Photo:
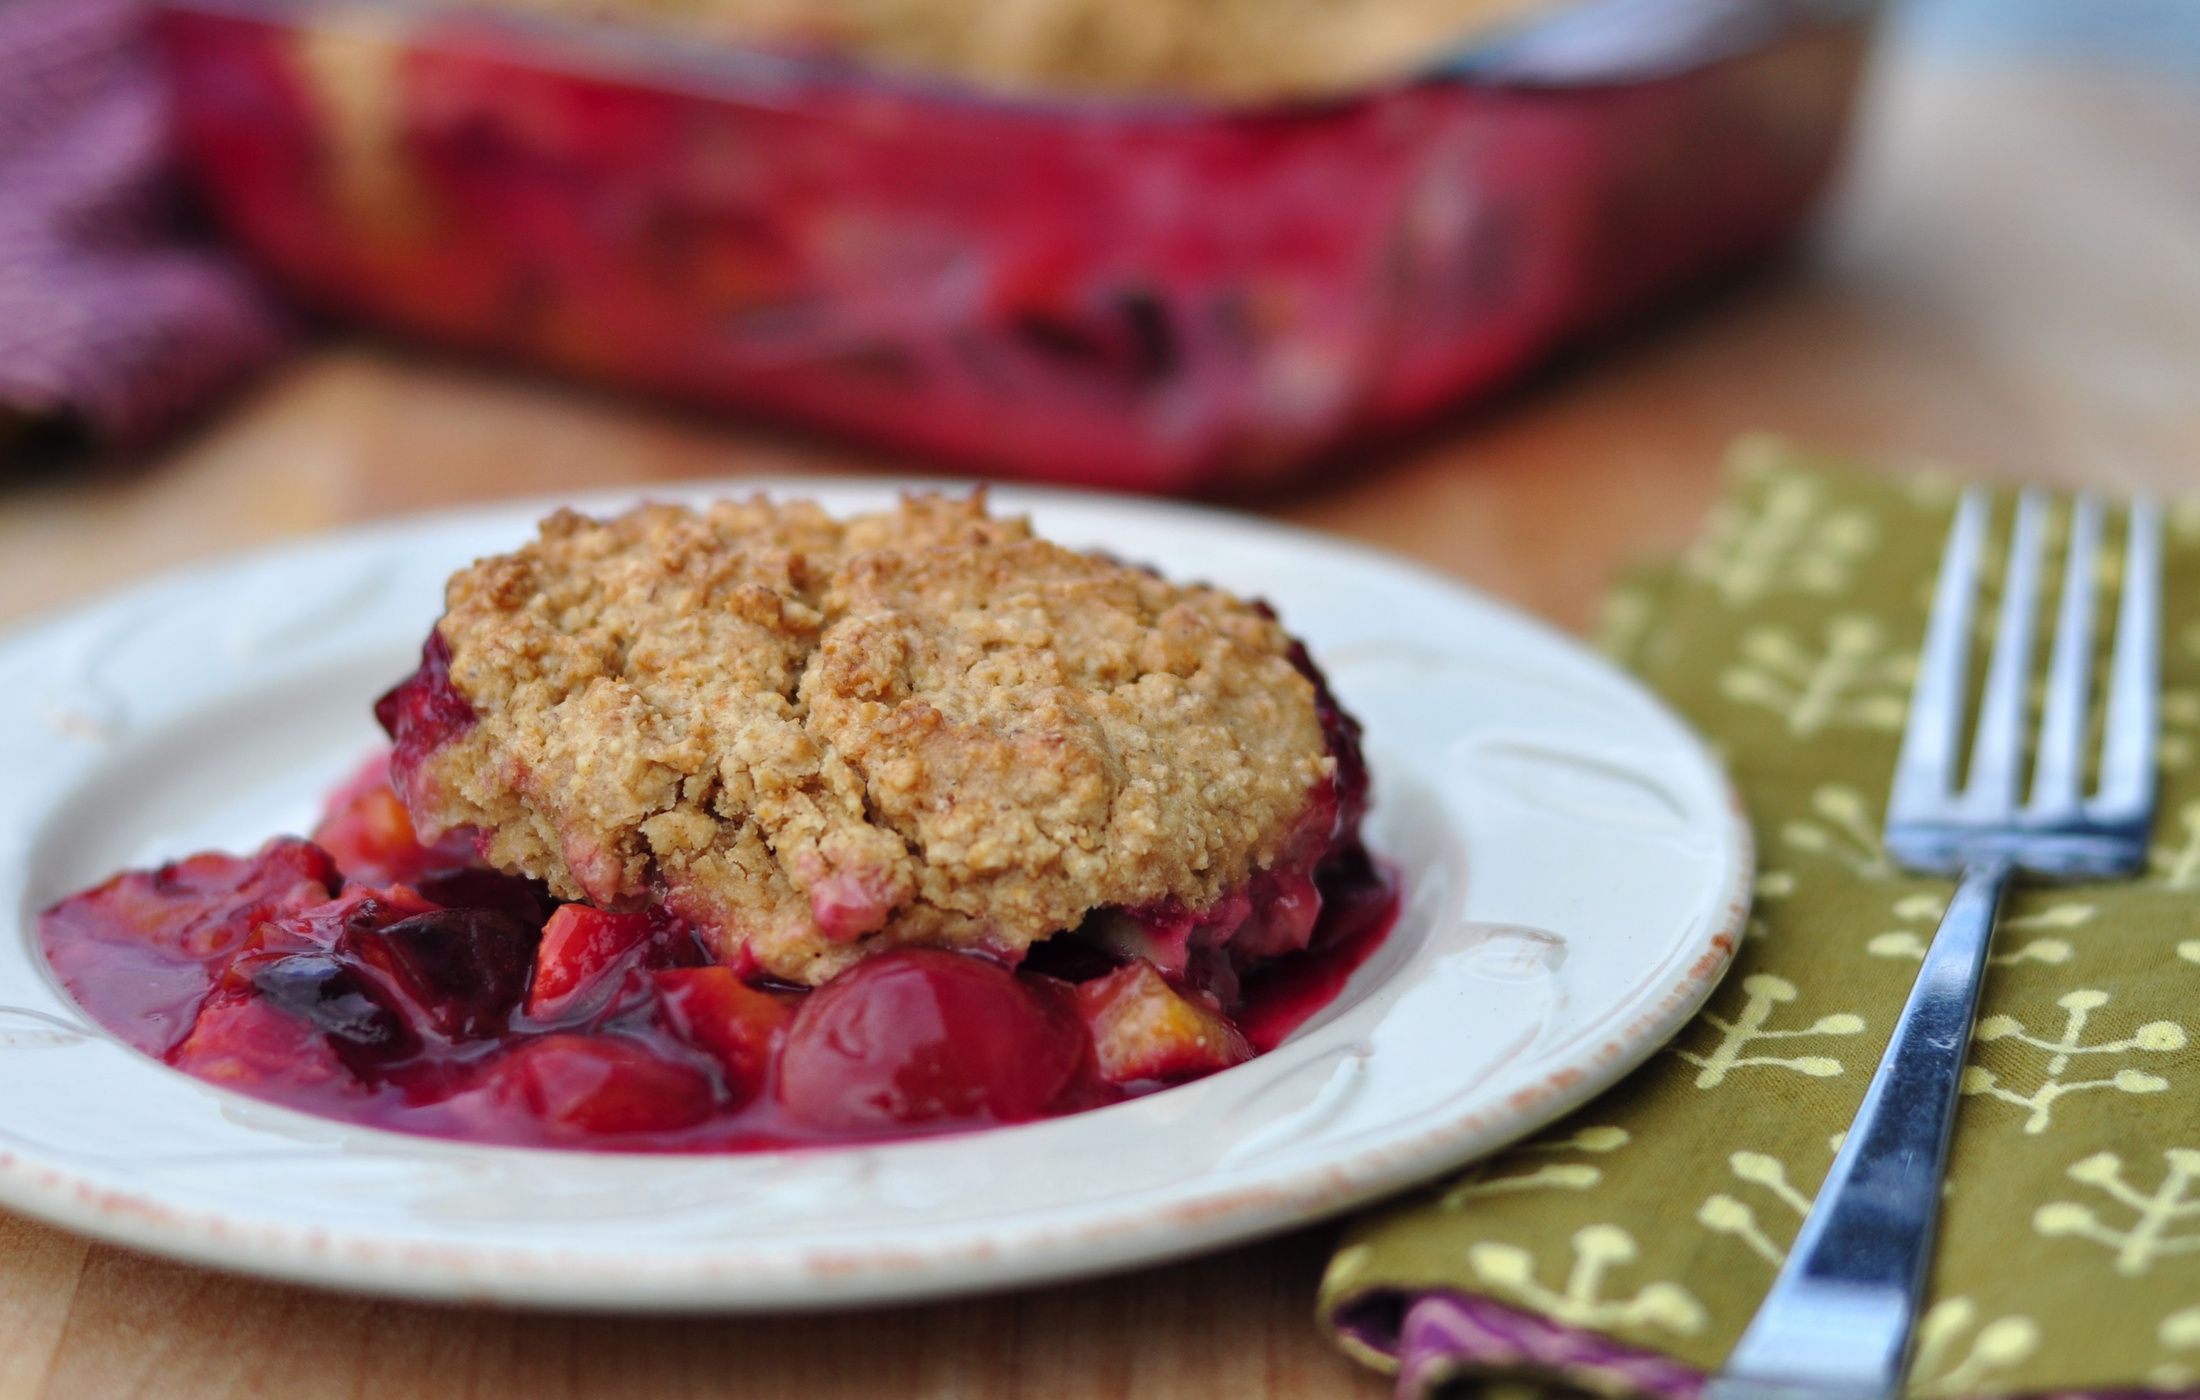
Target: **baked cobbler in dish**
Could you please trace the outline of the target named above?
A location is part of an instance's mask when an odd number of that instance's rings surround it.
[[[311,841],[281,838],[251,857],[208,855],[118,877],[50,908],[39,924],[49,958],[75,997],[120,1036],[187,1072],[277,1101],[390,1127],[486,1141],[704,1150],[867,1138],[1035,1118],[1096,1106],[1228,1067],[1272,1045],[1334,992],[1389,928],[1396,895],[1358,839],[1369,786],[1357,734],[1308,657],[1265,606],[1043,540],[983,502],[925,496],[843,522],[804,502],[642,507],[605,521],[560,511],[529,544],[458,571],[417,670],[376,706],[395,746],[337,795]]]
[[[1009,91],[1196,96],[1214,101],[1269,102],[1332,95],[1411,78],[1449,52],[1532,18],[1560,10],[1573,0],[474,0],[472,7],[544,13],[658,29],[685,39],[719,40],[806,51]]]

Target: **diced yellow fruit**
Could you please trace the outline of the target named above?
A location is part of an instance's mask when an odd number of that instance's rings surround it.
[[[1101,1077],[1115,1084],[1196,1078],[1250,1059],[1251,1050],[1243,1035],[1218,1011],[1169,983],[1153,965],[1139,959],[1101,978],[1079,985],[1074,996],[1079,1010],[1088,1025]]]

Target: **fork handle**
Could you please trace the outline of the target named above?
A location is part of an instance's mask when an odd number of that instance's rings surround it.
[[[1926,952],[1921,969],[1857,1114],[1780,1272],[1721,1373],[1706,1390],[1706,1400],[1880,1400],[1900,1394],[1912,1329],[1926,1283],[1955,1100],[1967,1054],[1994,921],[2011,869],[2004,861],[1970,865]]]

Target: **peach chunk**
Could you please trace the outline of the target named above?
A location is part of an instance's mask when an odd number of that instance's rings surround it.
[[[1073,989],[1074,1004],[1088,1026],[1100,1077],[1115,1084],[1196,1078],[1240,1063],[1252,1057],[1251,1045],[1218,1009],[1171,984],[1152,964],[1141,959]]]

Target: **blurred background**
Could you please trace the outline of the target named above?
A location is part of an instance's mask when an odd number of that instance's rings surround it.
[[[127,573],[296,530],[462,500],[712,475],[929,472],[1219,499],[1376,540],[1579,626],[1615,567],[1689,536],[1736,436],[1771,431],[1891,460],[2052,479],[2175,480],[2199,443],[2200,8],[2179,0],[1161,0],[507,0],[464,6],[285,0],[0,0],[0,608],[19,617]]]
[[[2097,63],[2190,78],[2200,75],[2200,15],[2180,0],[1957,0],[1919,0],[1895,11],[1897,42],[1925,55],[2075,64]]]

